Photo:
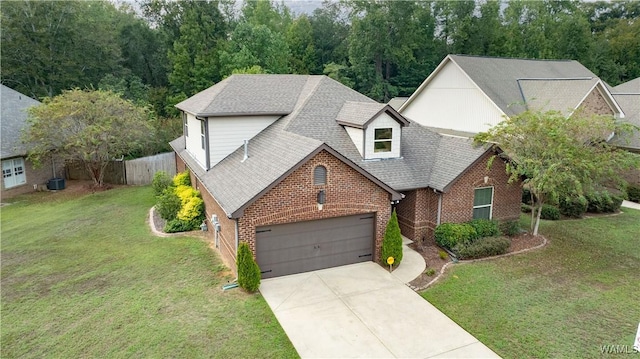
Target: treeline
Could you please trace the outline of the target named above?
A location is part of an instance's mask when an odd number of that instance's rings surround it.
[[[174,104],[234,73],[275,73],[326,74],[379,101],[410,94],[448,53],[530,58],[576,59],[613,86],[640,76],[640,1],[582,2],[567,0],[524,1],[326,1],[311,14],[295,15],[281,3],[265,1],[236,2],[232,0],[191,1],[144,0],[136,4],[138,13],[128,4],[117,6],[109,2],[51,1],[28,1],[2,2],[1,83],[35,98],[54,95],[74,87],[112,89],[135,101],[150,105],[160,118],[175,116]]]

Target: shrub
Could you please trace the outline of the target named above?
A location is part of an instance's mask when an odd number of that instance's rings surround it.
[[[186,170],[186,171],[179,173],[174,176],[173,181],[174,186],[178,187],[179,186],[191,186],[191,183],[189,170]]]
[[[532,209],[533,208],[529,205],[525,204],[521,204],[521,212],[526,213],[531,213]]]
[[[436,274],[436,272],[434,268],[428,268],[425,272],[426,275],[428,276],[432,276]]]
[[[623,197],[616,195],[612,195],[606,191],[599,192],[594,192],[587,194],[586,198],[588,202],[588,206],[587,211],[594,213],[611,213],[615,212],[620,209],[622,203]]]
[[[192,224],[178,219],[174,219],[169,221],[168,221],[163,230],[166,233],[172,233],[189,231],[193,229]]]
[[[439,254],[440,259],[446,260],[448,257],[448,253],[445,251],[441,250],[440,249]]]
[[[549,205],[544,204],[542,208],[541,218],[547,220],[559,220],[560,218],[560,212],[558,208],[550,205]]]
[[[500,230],[499,230],[497,222],[495,221],[484,219],[476,219],[469,222],[469,223],[476,231],[478,238],[496,236],[500,235]]]
[[[520,224],[518,220],[513,220],[511,221],[506,221],[501,223],[500,225],[500,229],[502,233],[510,237],[517,235],[520,233]]]
[[[195,229],[200,226],[200,225],[204,219],[204,203],[202,199],[198,197],[191,197],[187,203],[183,204],[181,209],[177,212],[177,218],[180,220],[191,224],[191,229]]]
[[[456,244],[470,242],[477,238],[477,234],[474,228],[468,223],[444,223],[436,227],[435,236],[436,243],[441,246],[449,249],[453,248]]]
[[[575,218],[579,218],[587,211],[588,203],[584,196],[578,196],[580,197],[561,198],[559,202],[559,210],[561,214],[571,217]]]
[[[199,191],[195,190],[194,188],[190,186],[181,185],[176,187],[175,188],[174,190],[176,194],[181,200],[182,205],[185,205],[191,198],[195,197],[199,197],[200,195]]]
[[[156,210],[162,219],[169,221],[176,219],[177,214],[181,207],[182,206],[180,198],[177,196],[171,187],[165,189],[161,195],[157,197],[156,205],[155,206]]]
[[[238,285],[246,291],[251,293],[257,291],[260,285],[261,275],[259,267],[255,261],[249,246],[246,242],[240,242],[238,249],[237,265],[238,279]]]
[[[505,254],[510,245],[510,241],[503,237],[484,237],[486,238],[481,238],[472,243],[460,243],[455,247],[455,251],[460,259],[468,259],[479,258],[496,255]]]
[[[152,182],[152,187],[155,197],[162,195],[165,190],[172,185],[172,180],[166,172],[162,171],[159,171],[154,174]]]
[[[396,213],[394,209],[388,223],[385,232],[382,244],[381,257],[382,264],[387,264],[387,257],[393,257],[394,259],[393,266],[398,266],[401,262],[403,257],[402,244],[402,238]]]
[[[630,184],[627,188],[628,200],[633,202],[640,203],[640,185],[634,184]]]

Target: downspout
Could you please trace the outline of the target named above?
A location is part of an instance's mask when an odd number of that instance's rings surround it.
[[[235,247],[236,261],[237,259],[239,243],[239,231],[238,218],[234,219],[235,223]]]
[[[438,199],[437,218],[436,225],[440,225],[441,224],[441,220],[442,202],[442,193],[437,191],[435,188],[433,192],[438,194]]]

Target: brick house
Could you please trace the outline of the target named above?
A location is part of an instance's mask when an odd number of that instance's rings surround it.
[[[37,168],[26,158],[28,146],[22,143],[20,139],[22,131],[26,125],[27,114],[26,110],[30,107],[38,105],[41,103],[4,85],[0,85],[1,89],[1,150],[0,155],[2,163],[2,169],[3,177],[0,191],[2,198],[10,198],[20,194],[32,192],[45,185],[49,179],[63,176],[63,165],[56,166],[53,162],[43,163],[41,167]]]
[[[493,151],[474,146],[469,139],[439,134],[407,119],[388,105],[379,103],[325,76],[293,75],[234,75],[176,105],[183,115],[184,135],[170,143],[176,154],[178,170],[190,169],[192,184],[201,192],[204,199],[209,232],[226,263],[234,270],[238,243],[242,241],[249,244],[265,278],[365,261],[378,261],[382,238],[393,207],[397,208],[402,234],[414,240],[431,240],[435,225],[447,221],[466,221],[475,217],[508,220],[518,218],[520,209],[520,184],[508,184],[503,163],[498,161],[488,170],[486,165]]]

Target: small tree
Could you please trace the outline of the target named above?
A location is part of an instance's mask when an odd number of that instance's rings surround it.
[[[398,222],[396,211],[394,209],[386,227],[385,233],[382,244],[381,257],[382,263],[386,265],[388,256],[394,258],[393,266],[398,266],[401,262],[403,257],[402,244],[402,237]]]
[[[237,261],[238,283],[239,286],[248,292],[252,293],[258,290],[260,283],[261,275],[259,267],[255,261],[249,245],[245,242],[241,242],[238,248]]]
[[[80,161],[93,179],[95,186],[102,187],[105,168],[112,159],[121,157],[143,146],[154,134],[149,122],[149,111],[145,108],[136,106],[130,101],[122,99],[118,94],[108,91],[86,91],[75,89],[44,100],[43,104],[30,108],[27,131],[23,134],[23,142],[30,144],[29,159],[38,164],[53,154],[67,161]]]
[[[606,181],[625,182],[620,174],[627,169],[640,166],[640,156],[610,145],[604,140],[614,133],[620,135],[632,133],[637,128],[627,124],[619,124],[612,116],[587,116],[583,113],[577,112],[567,118],[559,112],[555,111],[542,112],[529,110],[517,115],[506,119],[486,132],[478,134],[475,138],[477,142],[497,144],[512,161],[508,163],[506,169],[512,183],[524,177],[533,198],[531,227],[533,234],[537,236],[543,205],[557,200],[561,197],[577,197],[589,192]]]

